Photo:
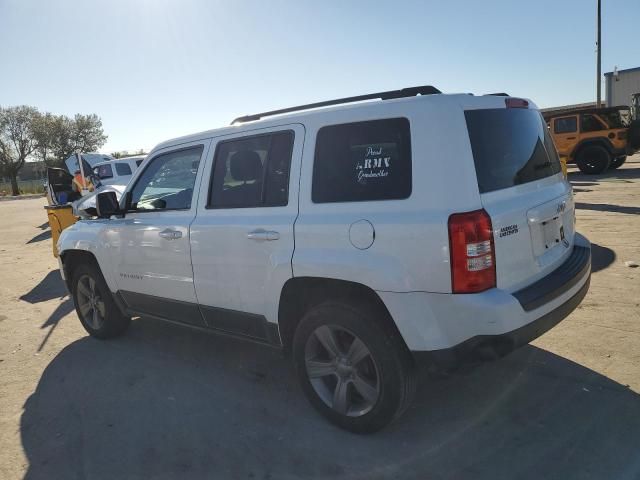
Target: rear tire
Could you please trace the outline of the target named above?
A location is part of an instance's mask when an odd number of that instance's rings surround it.
[[[599,174],[607,170],[611,162],[611,155],[607,149],[599,145],[591,145],[593,146],[588,146],[581,149],[577,156],[576,162],[582,173],[589,174]]]
[[[293,359],[297,374],[303,390],[311,404],[330,421],[342,428],[357,433],[370,433],[379,430],[401,415],[411,402],[415,391],[416,375],[414,365],[409,353],[396,331],[385,324],[386,318],[368,306],[329,300],[308,310],[295,331],[293,343]]]
[[[610,164],[609,169],[612,170],[616,169],[623,165],[626,161],[627,157],[625,156],[620,156],[613,159]]]
[[[116,304],[110,291],[98,267],[91,264],[83,264],[75,268],[72,274],[72,295],[78,317],[86,331],[95,338],[104,339],[116,337],[125,332],[130,323],[131,319],[123,315]]]

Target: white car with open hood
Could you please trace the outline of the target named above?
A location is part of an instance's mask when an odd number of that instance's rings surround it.
[[[429,85],[338,100],[240,117],[231,126],[170,140],[157,146],[133,175],[120,200],[112,191],[97,195],[97,219],[80,221],[63,232],[58,243],[61,267],[82,325],[93,337],[108,338],[123,334],[134,315],[155,318],[279,347],[292,357],[302,388],[312,404],[331,421],[354,432],[373,432],[398,417],[411,401],[418,365],[451,368],[470,359],[497,358],[536,338],[570,314],[588,292],[591,269],[591,252],[588,240],[575,231],[575,207],[571,186],[562,174],[558,156],[541,115],[532,101],[503,95],[442,94]]]

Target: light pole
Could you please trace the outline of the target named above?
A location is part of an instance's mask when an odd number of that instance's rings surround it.
[[[597,90],[597,101],[596,108],[601,108],[601,0],[597,0],[597,43],[596,41],[597,49],[597,84],[596,82]]]

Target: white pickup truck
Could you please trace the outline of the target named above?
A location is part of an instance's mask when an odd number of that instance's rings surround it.
[[[303,389],[312,404],[331,421],[354,432],[370,432],[382,428],[407,408],[414,388],[416,367],[422,363],[450,367],[469,359],[500,357],[537,337],[566,317],[588,292],[591,269],[590,243],[576,232],[572,188],[562,174],[557,153],[539,111],[531,101],[507,96],[444,95],[432,87],[414,87],[240,117],[232,126],[174,139],[158,145],[135,173],[119,202],[112,191],[97,196],[98,219],[80,221],[63,232],[58,243],[61,267],[83,325],[92,336],[109,339],[124,332],[133,316],[151,317],[275,346],[291,354]]]

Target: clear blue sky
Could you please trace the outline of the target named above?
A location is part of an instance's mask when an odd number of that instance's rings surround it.
[[[431,83],[445,92],[472,92],[477,94],[500,91],[530,97],[542,107],[595,100],[595,0],[539,0],[353,1],[117,0],[103,1],[81,0],[0,0],[0,105],[28,104],[57,114],[98,113],[110,138],[102,151],[145,148],[172,137],[225,125],[237,115],[326,99]],[[603,0],[603,71],[640,66],[640,0]]]

